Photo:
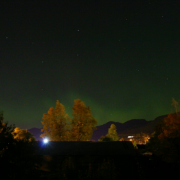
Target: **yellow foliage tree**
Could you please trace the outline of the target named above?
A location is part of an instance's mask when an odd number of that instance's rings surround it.
[[[97,120],[94,118],[93,117],[91,113],[90,107],[86,107],[86,105],[79,99],[75,100],[74,99],[74,104],[72,109],[73,111],[72,127],[71,136],[72,139],[70,140],[77,141],[87,141],[91,139],[93,132],[96,128]]]
[[[43,128],[42,130],[41,128],[41,132],[45,132],[39,136],[43,138],[46,137],[47,137],[52,141],[66,141],[70,140],[70,125],[71,121],[69,117],[65,112],[65,109],[63,104],[59,103],[59,101],[57,100],[55,108],[51,107],[48,112],[43,114],[43,121],[40,122],[44,125]]]
[[[14,139],[19,140],[27,141],[31,142],[35,141],[35,137],[28,131],[24,129],[20,129],[19,127],[16,127],[12,133],[12,134],[14,138]]]
[[[174,97],[172,100],[172,104],[174,107],[176,112],[168,114],[168,116],[164,118],[163,122],[159,123],[155,128],[155,132],[153,134],[151,138],[147,144],[147,147],[149,151],[153,152],[153,153],[164,161],[169,162],[175,162],[180,164],[180,119],[180,114],[179,109],[178,102],[174,100]]]
[[[174,106],[176,112],[175,113],[171,113],[165,118],[164,119],[164,126],[162,127],[162,131],[163,131],[158,137],[159,139],[170,138],[180,138],[180,115],[178,103],[173,97],[172,101],[172,105]]]
[[[118,137],[116,126],[113,124],[112,123],[109,129],[108,128],[108,132],[107,136],[113,139],[113,141],[119,141],[119,135]]]

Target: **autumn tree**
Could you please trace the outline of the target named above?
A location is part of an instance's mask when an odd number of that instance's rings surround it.
[[[180,109],[178,105],[178,103],[173,97],[172,101],[172,105],[173,105],[175,109],[175,113],[172,113],[168,114],[168,116],[164,118],[164,126],[162,127],[162,131],[160,135],[158,137],[159,139],[170,138],[180,138],[180,111],[179,111]]]
[[[19,127],[16,127],[12,133],[12,134],[14,138],[14,139],[19,140],[27,141],[31,142],[36,140],[34,136],[28,131],[24,129],[20,129]]]
[[[113,141],[118,141],[119,139],[119,135],[118,137],[116,126],[113,124],[112,123],[109,129],[108,128],[108,132],[107,136],[113,139]]]
[[[71,139],[74,141],[87,141],[91,139],[93,132],[96,128],[97,120],[92,116],[91,111],[89,105],[87,108],[86,106],[84,102],[83,102],[79,99],[75,100],[74,99],[74,104],[72,108],[73,112],[72,117],[73,115],[72,124]]]
[[[65,112],[65,109],[63,104],[59,103],[58,99],[56,102],[56,106],[55,108],[51,107],[48,112],[43,114],[43,121],[40,122],[44,125],[43,128],[42,130],[41,128],[41,132],[45,132],[39,136],[43,138],[46,137],[47,137],[52,141],[67,141],[69,140],[70,132],[71,124],[70,126],[71,121],[69,117]]]
[[[180,115],[178,103],[173,98],[172,103],[175,109],[175,113],[172,113],[168,114],[168,116],[164,118],[163,122],[158,124],[155,128],[155,131],[152,136],[147,145],[150,151],[152,151],[152,152],[163,160],[169,162],[176,162],[180,163],[180,119]]]

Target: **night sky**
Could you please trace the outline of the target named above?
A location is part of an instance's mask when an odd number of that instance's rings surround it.
[[[117,0],[110,1],[88,0],[76,1],[78,0],[40,1],[7,1],[0,4],[0,20],[1,24],[0,33],[0,110],[4,110],[4,117],[6,121],[19,127],[27,129],[34,127],[40,128],[43,114],[47,112],[51,106],[55,107],[56,100],[59,100],[65,107],[67,113],[71,116],[74,99],[81,99],[86,105],[91,107],[93,116],[97,119],[98,125],[102,125],[108,121],[125,122],[131,119],[141,119],[152,120],[158,116],[170,113],[172,108],[171,103],[173,97],[179,102],[180,94],[180,2],[171,0],[158,0],[157,2],[150,0]]]

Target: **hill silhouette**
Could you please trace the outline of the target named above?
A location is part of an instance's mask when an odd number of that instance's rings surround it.
[[[33,134],[33,135],[36,139],[37,141],[41,141],[44,140],[40,137],[41,133],[42,135],[41,128],[32,128],[27,130],[29,131],[29,132]]]
[[[145,133],[150,134],[154,132],[154,129],[157,124],[162,122],[163,120],[167,115],[161,115],[163,116],[158,116],[158,117],[151,121],[147,121],[144,119],[132,119],[123,123],[118,122],[110,121],[102,125],[98,126],[96,126],[97,129],[93,131],[93,135],[91,139],[91,140],[98,141],[98,140],[101,136],[105,136],[107,134],[111,124],[115,124],[115,125],[117,129],[117,133],[120,135],[130,135],[137,134],[141,132]],[[40,137],[41,133],[42,135],[41,128],[32,128],[27,130],[32,133],[36,139],[37,140],[42,141],[42,138]]]

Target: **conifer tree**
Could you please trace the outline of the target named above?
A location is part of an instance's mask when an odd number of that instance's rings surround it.
[[[112,123],[109,129],[108,128],[108,132],[107,136],[111,138],[112,138],[113,141],[118,141],[119,139],[119,135],[118,137],[116,126],[113,124]]]

